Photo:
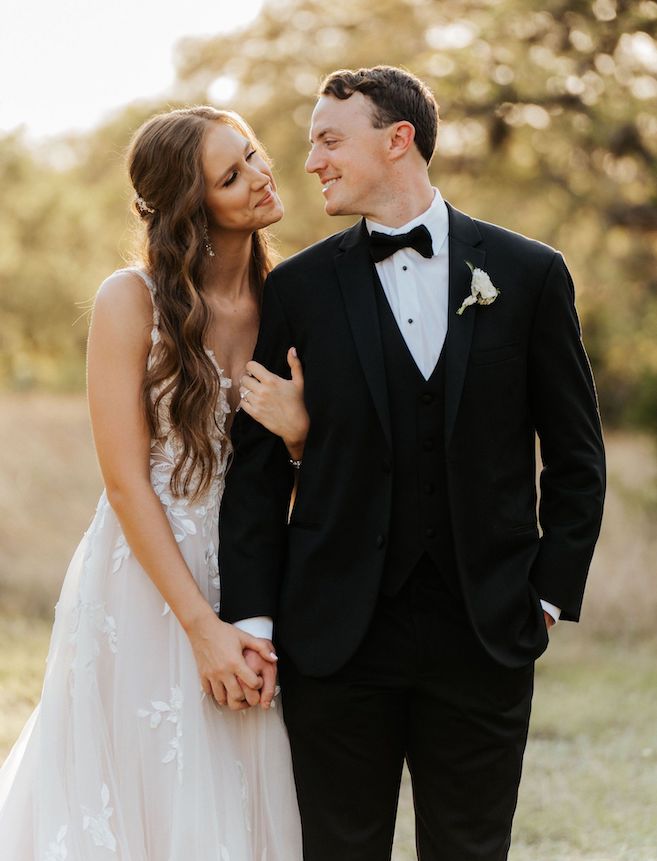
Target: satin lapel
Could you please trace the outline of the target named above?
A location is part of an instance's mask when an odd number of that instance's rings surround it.
[[[336,256],[336,265],[341,291],[359,359],[388,444],[392,447],[388,396],[382,343],[376,299],[373,266],[366,240],[367,231],[363,220],[347,233]]]
[[[478,305],[468,306],[461,316],[456,313],[465,298],[470,295],[471,272],[465,261],[469,261],[474,267],[483,269],[485,262],[485,250],[479,246],[482,240],[477,226],[469,217],[448,205],[449,215],[449,292],[448,327],[446,342],[445,434],[446,444],[449,444],[455,423],[464,383]]]

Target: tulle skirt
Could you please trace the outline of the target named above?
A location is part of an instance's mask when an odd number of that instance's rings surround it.
[[[128,548],[115,515],[103,495],[93,522],[70,563],[56,611],[41,700],[0,771],[0,856],[7,861],[99,861],[110,858],[125,861],[301,861],[301,835],[288,743],[279,702],[267,713],[257,708],[235,713],[219,707],[202,692],[193,653],[184,631]],[[212,601],[209,584],[216,578],[208,560],[216,551],[202,522],[181,515],[180,549],[201,588]]]

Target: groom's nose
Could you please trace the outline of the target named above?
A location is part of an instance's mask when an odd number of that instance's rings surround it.
[[[309,153],[305,163],[305,170],[309,173],[313,173],[318,171],[322,167],[323,160],[318,157],[317,151],[315,147],[312,147]]]

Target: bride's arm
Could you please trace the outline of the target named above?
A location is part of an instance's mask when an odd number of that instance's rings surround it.
[[[280,437],[285,444],[292,460],[301,460],[309,428],[310,422],[304,401],[304,380],[301,362],[294,347],[290,347],[287,354],[287,360],[291,374],[291,379],[285,379],[269,371],[260,363],[253,361],[247,362],[246,373],[240,379],[241,406],[248,414],[271,432]]]
[[[262,682],[243,660],[243,650],[248,647],[271,659],[265,643],[219,620],[197,586],[183,558],[161,504],[151,485],[149,464],[150,438],[142,402],[142,384],[150,342],[152,304],[147,289],[138,277],[129,273],[116,273],[104,282],[97,295],[89,334],[87,375],[89,407],[96,451],[110,504],[116,514],[133,553],[182,625],[192,644],[204,690],[222,704],[228,700],[235,707],[242,694],[238,678],[252,690],[249,700],[258,701],[257,689]]]

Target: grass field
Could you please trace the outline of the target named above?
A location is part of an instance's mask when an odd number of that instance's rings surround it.
[[[604,527],[592,570],[582,625],[560,624],[553,633],[551,646],[538,665],[532,723],[510,861],[657,861],[657,536],[657,459],[651,439],[615,434],[608,439],[609,491]],[[68,559],[93,512],[100,484],[90,439],[84,402],[79,398],[1,396],[0,403],[0,604],[0,762],[39,697],[53,607]],[[406,780],[400,803],[394,861],[415,860],[410,789]]]

